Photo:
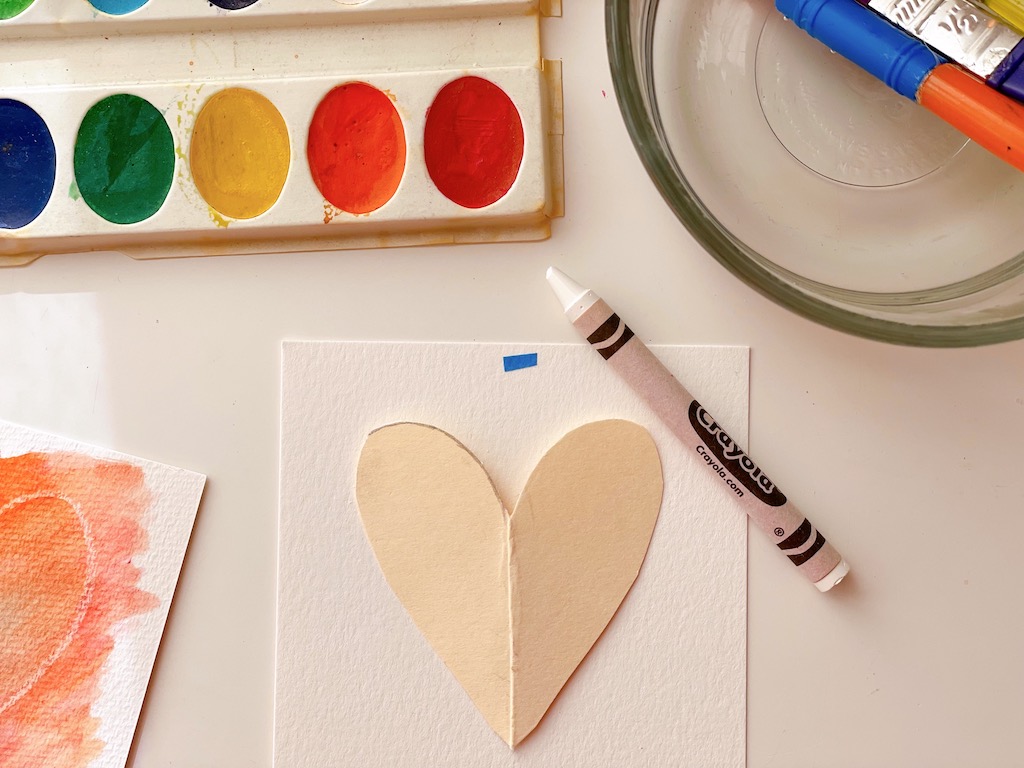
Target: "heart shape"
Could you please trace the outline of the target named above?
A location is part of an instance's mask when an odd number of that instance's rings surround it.
[[[14,500],[0,509],[0,606],[0,714],[17,703],[39,680],[69,647],[81,625],[91,597],[94,563],[94,556],[87,524],[74,505],[66,499],[54,496],[32,496]]]
[[[484,467],[462,444],[436,427],[408,423],[392,425],[373,432],[364,444],[357,471],[356,495],[363,526],[386,580],[424,636],[455,676],[496,733],[513,748],[536,727],[563,686],[599,638],[633,584],[644,560],[661,506],[663,482],[658,450],[647,430],[624,420],[589,423],[567,434],[542,458],[531,474],[512,514],[507,514]]]

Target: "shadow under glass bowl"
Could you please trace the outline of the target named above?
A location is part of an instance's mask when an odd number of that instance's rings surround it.
[[[788,309],[827,326],[881,341],[918,346],[973,346],[1024,338],[1024,175],[985,152],[919,106],[899,96],[783,19],[768,0],[606,0],[607,43],[616,93],[630,135],[647,171],[676,215],[711,255],[746,283]]]

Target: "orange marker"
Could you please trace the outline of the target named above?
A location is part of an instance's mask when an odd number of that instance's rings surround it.
[[[1024,171],[1024,105],[1004,96],[977,77],[952,64],[940,64],[924,80],[916,97],[919,103],[992,153],[1019,169]]]

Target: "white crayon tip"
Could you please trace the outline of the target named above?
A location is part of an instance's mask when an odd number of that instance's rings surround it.
[[[593,292],[577,283],[563,272],[555,267],[549,267],[546,273],[546,278],[549,284],[570,320],[574,321],[597,301],[597,297]]]
[[[820,592],[827,592],[842,581],[849,573],[850,567],[844,558],[829,574],[814,584]]]

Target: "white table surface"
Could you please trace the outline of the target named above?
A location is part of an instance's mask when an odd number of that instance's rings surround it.
[[[525,341],[577,341],[559,314],[542,276],[552,262],[602,291],[644,339],[658,343],[734,344],[751,346],[751,452],[851,561],[855,574],[831,595],[818,595],[756,530],[749,542],[749,653],[748,764],[751,768],[818,766],[1024,766],[1024,622],[1016,582],[1024,529],[1024,342],[971,350],[935,351],[892,347],[842,335],[791,315],[741,284],[704,253],[663,204],[634,153],[616,105],[605,53],[601,3],[568,1],[563,19],[544,22],[546,55],[565,61],[567,214],[545,243],[138,262],[113,253],[48,257],[26,268],[0,271],[0,417],[209,474],[210,479],[139,729],[131,765],[233,768],[270,766],[272,746],[280,341],[287,338]]]

